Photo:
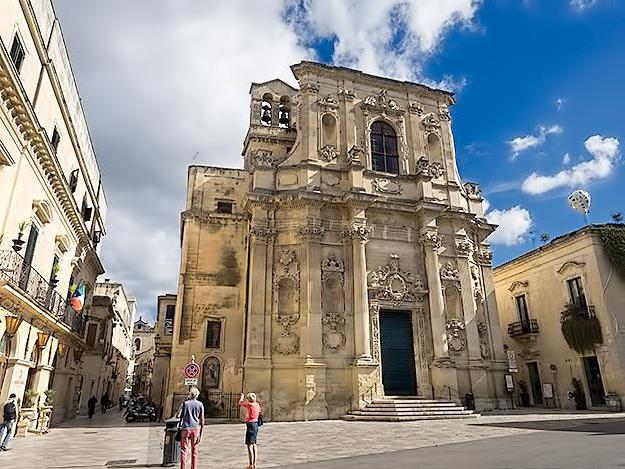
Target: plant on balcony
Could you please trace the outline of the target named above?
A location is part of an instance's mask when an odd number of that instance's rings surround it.
[[[15,252],[19,252],[22,248],[25,242],[26,241],[22,239],[24,235],[24,231],[30,223],[27,221],[21,221],[18,225],[18,234],[17,238],[12,240],[13,244],[13,248]]]
[[[603,339],[599,320],[593,315],[589,315],[587,308],[572,304],[569,304],[561,314],[561,329],[564,337],[570,348],[580,353],[584,353],[593,350],[595,345],[603,343]]]
[[[30,389],[25,392],[24,399],[24,406],[25,408],[29,408],[35,406],[39,393],[31,389]]]
[[[51,275],[50,284],[52,288],[56,288],[59,282],[57,276],[60,270],[60,266],[57,262],[53,266]]]
[[[49,390],[44,391],[45,398],[44,405],[47,406],[53,406],[54,400],[55,400],[56,390],[52,389],[47,389]]]
[[[621,277],[625,279],[625,230],[622,226],[608,226],[600,228],[599,231],[600,237],[606,254],[611,264]],[[616,223],[622,223],[622,214],[621,216],[621,220]]]

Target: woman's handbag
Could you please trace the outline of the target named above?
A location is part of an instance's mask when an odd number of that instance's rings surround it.
[[[264,418],[262,413],[260,413],[257,420],[257,424],[259,427],[264,425]]]
[[[178,427],[178,428],[175,435],[175,441],[180,442],[182,438],[182,429]]]

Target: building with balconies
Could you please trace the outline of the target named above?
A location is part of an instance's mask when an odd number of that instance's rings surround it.
[[[133,328],[134,356],[133,381],[132,390],[134,394],[140,394],[151,398],[153,383],[152,375],[154,368],[155,338],[154,327],[140,317],[135,322]]]
[[[494,269],[495,291],[502,325],[507,326],[506,347],[515,354],[518,372],[514,378],[516,398],[519,404],[568,408],[601,408],[607,406],[618,406],[617,402],[625,400],[625,339],[620,331],[625,320],[625,225],[618,224],[590,225],[559,237]]]
[[[104,272],[99,255],[99,244],[105,231],[106,202],[99,170],[59,22],[49,0],[8,0],[0,3],[0,402],[4,402],[10,393],[15,393],[25,411],[20,430],[42,431],[49,422],[75,416],[82,402],[89,398],[82,394],[82,358],[85,347],[84,314],[89,314],[96,277]],[[69,301],[74,291],[85,292],[73,300],[74,308]]]

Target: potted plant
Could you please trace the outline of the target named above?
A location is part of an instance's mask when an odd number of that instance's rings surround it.
[[[13,248],[15,252],[19,252],[22,248],[25,242],[26,241],[22,239],[24,234],[24,231],[29,224],[27,221],[21,221],[18,225],[18,234],[17,238],[12,240],[13,244]]]
[[[36,405],[36,401],[39,395],[40,394],[35,391],[31,389],[30,389],[25,392],[24,399],[24,408],[28,408],[37,406]]]
[[[35,391],[30,389],[25,392],[23,400],[23,406],[20,411],[20,419],[17,426],[17,436],[25,437],[30,430],[34,430],[33,423],[37,421],[37,401],[39,394]]]
[[[52,389],[47,389],[49,390],[44,391],[45,398],[44,405],[47,406],[53,406],[54,400],[55,400],[56,390]]]
[[[57,276],[60,270],[60,266],[58,262],[55,262],[53,266],[51,275],[50,284],[54,290],[57,286],[59,282]]]
[[[519,379],[518,384],[521,390],[519,394],[520,402],[522,407],[530,407],[530,400],[526,381],[520,380]]]
[[[574,394],[574,398],[576,405],[576,410],[587,410],[586,399],[585,394],[583,390],[582,382],[576,378],[572,378],[572,385],[574,389],[573,396]]]

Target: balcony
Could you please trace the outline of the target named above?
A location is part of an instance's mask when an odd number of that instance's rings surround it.
[[[603,343],[602,331],[600,322],[596,315],[594,306],[588,305],[584,302],[583,304],[570,304],[566,305],[565,309],[561,314],[561,331],[566,341],[570,348],[581,354],[595,351],[595,347]]]
[[[535,335],[539,333],[539,328],[538,323],[536,319],[531,319],[528,321],[521,321],[510,323],[507,328],[508,334],[511,338],[518,339],[531,338]]]
[[[81,334],[83,323],[82,314],[78,313],[71,308],[65,298],[59,294],[49,282],[31,266],[25,264],[22,256],[11,250],[0,251],[0,279],[5,281],[28,297],[56,320],[64,324],[76,333]]]

